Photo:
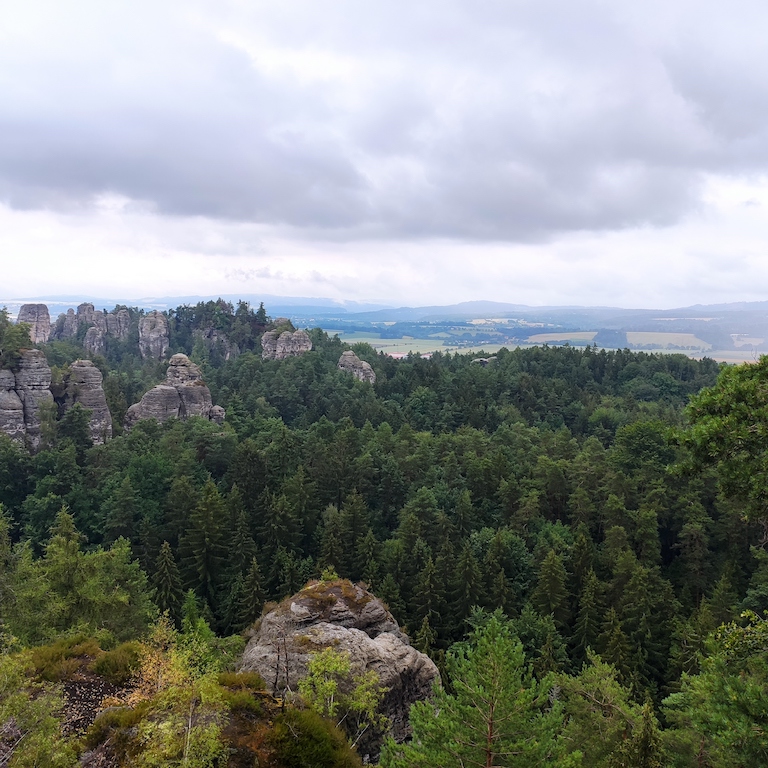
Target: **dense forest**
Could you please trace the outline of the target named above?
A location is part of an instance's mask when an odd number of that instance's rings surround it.
[[[33,455],[0,434],[0,666],[0,765],[69,765],[108,728],[101,717],[84,736],[58,737],[55,722],[65,659],[89,654],[104,667],[128,665],[140,681],[153,659],[183,680],[154,712],[177,713],[193,699],[214,713],[199,719],[200,750],[161,755],[160,716],[142,720],[147,735],[129,765],[228,765],[217,712],[245,710],[259,686],[229,671],[247,630],[271,601],[279,601],[326,572],[364,584],[385,601],[416,647],[434,659],[444,679],[436,702],[413,707],[414,742],[384,747],[384,765],[762,766],[768,762],[768,633],[763,616],[768,604],[765,450],[768,362],[732,369],[678,355],[563,347],[503,349],[491,359],[439,353],[394,360],[363,344],[351,348],[376,371],[374,386],[335,367],[347,345],[315,328],[312,352],[282,360],[261,360],[260,335],[273,326],[265,311],[218,301],[169,312],[170,352],[186,352],[201,368],[214,402],[227,410],[223,426],[203,419],[142,420],[126,433],[119,428],[127,409],[165,375],[166,364],[140,358],[136,340],[113,342],[93,360],[101,371],[116,436],[104,445],[91,445],[86,414],[79,406],[44,422],[42,448]],[[285,765],[353,765],[355,757],[318,718],[298,709],[270,737],[283,743]],[[509,713],[482,759],[445,750],[446,735],[471,730],[472,685],[492,686],[482,675],[497,669],[498,709]],[[78,339],[41,344],[56,381],[84,351]],[[291,737],[303,728],[323,734],[326,757],[288,757]],[[1,365],[13,368],[20,333],[4,316],[0,325]],[[29,753],[1,750],[29,718]],[[204,344],[198,329],[214,329],[241,352],[230,356],[222,343]],[[60,672],[45,677],[53,658]]]

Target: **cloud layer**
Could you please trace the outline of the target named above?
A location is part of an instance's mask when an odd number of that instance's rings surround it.
[[[612,277],[616,298],[630,291],[649,242],[683,263],[701,263],[704,283],[727,262],[754,264],[758,239],[768,231],[761,205],[768,164],[768,47],[764,43],[768,6],[758,0],[649,0],[641,5],[594,0],[386,0],[196,0],[176,1],[31,0],[0,11],[0,202],[7,225],[6,247],[40,255],[44,249],[23,216],[45,212],[52,231],[80,233],[73,240],[140,258],[172,253],[196,258],[229,281],[274,281],[315,274],[316,295],[326,283],[337,290],[374,273],[381,288],[402,292],[402,281],[381,267],[382,257],[420,284],[436,286],[434,274],[419,269],[415,260],[455,275],[467,253],[490,275],[521,267],[527,257],[582,277],[585,266]],[[755,205],[743,245],[730,241],[740,204]],[[498,282],[467,281],[488,297]],[[724,191],[736,189],[738,199],[722,207]]]
[[[77,2],[34,3],[0,34],[0,198],[15,208],[77,209],[108,193],[138,201],[159,213],[262,223],[331,239],[439,237],[520,242],[577,230],[612,230],[641,225],[670,225],[700,204],[702,174],[764,173],[768,160],[767,49],[758,31],[768,24],[768,7],[758,2],[717,3],[649,2],[635,9],[599,0],[518,2],[356,2],[317,0],[252,3]]]

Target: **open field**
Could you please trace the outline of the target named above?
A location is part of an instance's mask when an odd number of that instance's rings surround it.
[[[540,344],[552,342],[585,341],[591,341],[596,335],[597,331],[562,331],[564,332],[543,333],[535,334],[528,337],[528,343],[535,344]]]
[[[627,340],[630,345],[659,345],[663,348],[669,345],[684,348],[696,348],[704,350],[710,350],[712,345],[690,333],[646,332],[627,332]]]
[[[416,339],[382,339],[378,334],[362,332],[342,332],[332,329],[325,330],[331,336],[337,333],[342,340],[350,344],[361,343],[369,343],[375,350],[396,355],[405,355],[409,352],[427,354],[435,351],[450,352],[494,354],[504,347],[509,348],[535,346],[550,342],[563,342],[569,340],[562,334],[535,334],[536,337],[551,337],[535,343],[530,341],[526,344],[495,344],[489,343],[458,347],[444,344],[442,338]],[[706,356],[720,362],[733,364],[757,362],[759,355],[750,349],[714,350],[692,334],[632,332],[628,334],[630,343],[663,344],[674,344],[678,346],[692,346],[699,345],[699,349],[658,349],[646,351],[664,353],[680,353],[698,359]],[[569,336],[570,340],[588,341],[594,336],[594,332],[577,332]],[[650,341],[636,341],[631,338],[637,336],[650,339]]]

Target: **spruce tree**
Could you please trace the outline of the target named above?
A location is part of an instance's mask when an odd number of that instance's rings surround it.
[[[600,631],[601,618],[604,614],[601,597],[601,585],[594,571],[590,570],[584,580],[584,585],[579,600],[579,609],[572,639],[572,644],[576,658],[581,661],[585,661],[587,657],[587,652],[589,648],[595,649]]]
[[[558,629],[565,628],[570,617],[569,598],[567,587],[567,575],[562,560],[554,549],[550,549],[541,566],[538,581],[531,598],[533,604],[542,615],[551,615]]]
[[[153,585],[155,589],[154,600],[161,612],[167,611],[174,622],[178,625],[181,617],[181,608],[184,596],[180,574],[173,555],[169,542],[164,541],[158,555],[152,580]]]
[[[191,518],[189,528],[181,542],[181,551],[188,584],[193,587],[197,594],[212,606],[216,604],[217,592],[225,571],[227,552],[224,539],[223,524],[226,519],[225,512],[225,505],[213,481],[209,480],[203,488],[200,501]]]

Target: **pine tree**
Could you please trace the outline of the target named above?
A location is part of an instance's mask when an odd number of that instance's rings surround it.
[[[566,626],[570,615],[570,611],[568,603],[567,576],[562,560],[554,549],[550,549],[541,566],[538,581],[531,598],[534,605],[542,615],[552,615],[556,626],[560,629]]]
[[[334,568],[336,572],[345,577],[349,575],[347,567],[348,556],[347,543],[344,538],[340,513],[334,505],[329,505],[323,515],[323,523],[321,539],[319,566],[321,570],[330,567]]]
[[[618,614],[612,607],[607,613],[603,623],[602,631],[598,639],[599,652],[604,661],[612,665],[616,670],[622,682],[627,685],[631,679],[631,670],[630,663],[631,651],[628,639],[622,627]]]
[[[453,581],[453,597],[452,606],[456,619],[460,622],[469,617],[473,607],[480,605],[483,601],[482,579],[479,567],[469,542],[467,542],[462,550],[456,565]]]
[[[260,617],[266,596],[263,586],[263,580],[259,566],[258,561],[254,558],[248,571],[241,583],[239,604],[237,608],[236,620],[238,629],[249,626]]]
[[[184,596],[180,574],[169,543],[165,540],[161,547],[156,563],[152,582],[155,589],[154,599],[161,612],[167,611],[174,622],[178,625],[181,615],[181,608]]]
[[[537,682],[530,673],[521,645],[498,617],[493,616],[484,626],[474,632],[469,646],[462,644],[451,651],[447,663],[455,694],[449,694],[442,686],[435,689],[432,700],[416,702],[409,712],[414,737],[408,744],[397,744],[391,740],[386,743],[381,758],[382,768],[411,768],[415,766],[439,766],[443,768],[459,768],[463,766],[511,766],[557,765],[563,768],[573,764],[566,759],[566,746],[560,737],[563,724],[562,705],[549,697],[554,681],[550,675]]]
[[[579,600],[579,610],[576,621],[572,641],[575,657],[584,662],[587,657],[587,652],[589,648],[595,649],[600,631],[600,620],[604,613],[601,597],[601,585],[594,571],[590,570],[584,580],[584,585]]]
[[[129,540],[136,538],[136,516],[137,512],[135,492],[130,477],[126,474],[108,503],[108,509],[103,526],[104,540],[106,544],[110,544],[121,536]]]
[[[211,605],[215,605],[218,588],[224,574],[227,555],[222,526],[225,520],[225,505],[213,481],[209,480],[203,488],[200,501],[192,516],[189,529],[182,539],[180,547],[188,583],[194,588],[197,594]]]

